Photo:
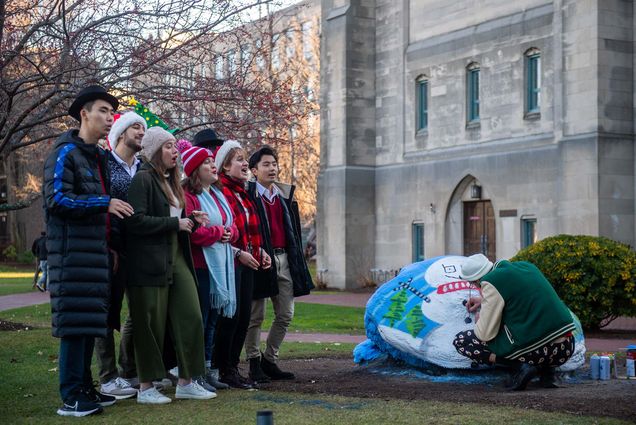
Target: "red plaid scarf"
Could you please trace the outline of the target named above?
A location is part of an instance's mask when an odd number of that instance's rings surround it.
[[[259,219],[256,207],[249,198],[243,183],[225,175],[224,173],[219,173],[223,187],[223,192],[234,214],[234,220],[239,232],[239,238],[235,244],[235,246],[252,254],[257,261],[261,262],[260,248],[262,247],[262,242]]]

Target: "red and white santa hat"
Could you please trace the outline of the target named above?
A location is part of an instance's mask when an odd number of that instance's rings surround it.
[[[193,172],[204,162],[206,158],[214,158],[213,154],[210,150],[203,148],[193,146],[190,142],[184,139],[180,139],[176,144],[176,149],[180,152],[184,170],[186,176],[190,177]]]
[[[122,114],[116,114],[114,117],[114,122],[109,133],[108,137],[108,141],[112,151],[114,151],[117,145],[119,137],[131,126],[136,123],[141,123],[146,131],[147,129],[147,124],[144,118],[139,115],[133,111],[129,111]]]

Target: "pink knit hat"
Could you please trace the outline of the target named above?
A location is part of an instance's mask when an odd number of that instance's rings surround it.
[[[177,141],[176,148],[180,152],[185,174],[190,177],[193,172],[204,162],[206,158],[214,158],[214,155],[208,149],[192,146],[190,142],[184,139]]]

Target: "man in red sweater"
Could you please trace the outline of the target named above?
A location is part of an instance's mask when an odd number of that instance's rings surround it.
[[[252,154],[249,161],[249,166],[256,180],[249,183],[248,193],[255,202],[262,225],[263,247],[274,260],[270,270],[264,270],[255,274],[251,317],[245,344],[246,355],[250,363],[250,379],[259,382],[267,382],[271,379],[295,379],[294,373],[282,371],[278,366],[278,354],[294,312],[294,297],[308,294],[313,285],[302,251],[297,205],[293,200],[294,186],[282,184],[276,181],[279,171],[277,152],[269,146],[264,146]],[[260,353],[260,332],[265,313],[266,298],[271,298],[275,315],[267,340],[265,352]]]

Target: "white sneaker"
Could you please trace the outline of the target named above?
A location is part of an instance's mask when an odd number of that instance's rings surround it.
[[[138,377],[135,377],[131,378],[119,378],[125,380],[128,384],[130,386],[137,389],[139,388],[139,381]]]
[[[151,387],[142,391],[140,390],[137,397],[137,402],[141,404],[166,404],[171,403],[172,400],[162,394],[156,389],[153,387]]]
[[[112,396],[119,400],[133,397],[137,394],[137,390],[130,385],[128,381],[119,377],[118,377],[106,383],[101,385],[100,389],[100,393]]]
[[[177,385],[175,396],[178,399],[192,399],[203,400],[215,398],[217,396],[216,393],[208,391],[199,385],[196,381],[192,381],[189,385],[181,386],[183,385]]]

